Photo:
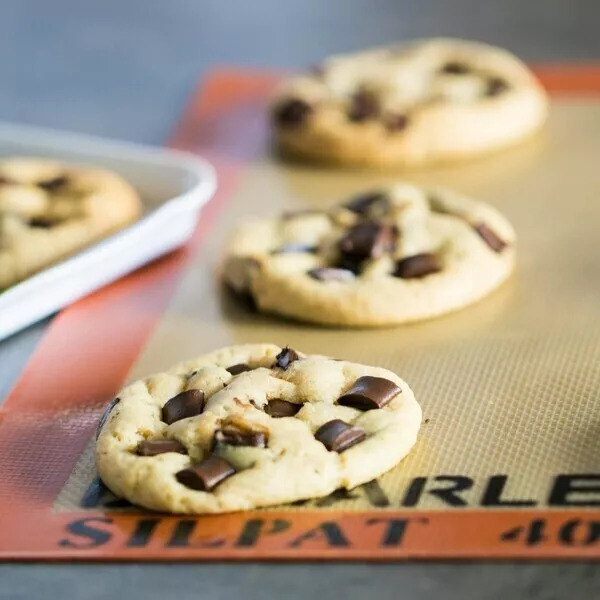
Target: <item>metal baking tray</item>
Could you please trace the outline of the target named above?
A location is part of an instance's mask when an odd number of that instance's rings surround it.
[[[19,155],[47,157],[75,163],[94,165],[110,169],[120,174],[134,186],[142,198],[144,209],[142,218],[130,226],[9,288],[0,294],[0,340],[15,332],[53,313],[72,302],[150,261],[184,244],[192,234],[202,207],[210,200],[216,188],[216,177],[214,169],[208,162],[188,153],[77,134],[0,122],[0,157]]]

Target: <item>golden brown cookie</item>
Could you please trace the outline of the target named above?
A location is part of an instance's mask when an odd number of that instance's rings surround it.
[[[237,293],[250,295],[259,310],[320,324],[343,326],[386,326],[428,319],[466,306],[485,296],[502,283],[513,270],[515,257],[515,233],[506,219],[494,208],[446,189],[426,189],[405,183],[360,195],[329,211],[308,211],[271,218],[248,220],[233,233],[223,268],[223,278]]]
[[[9,287],[19,281],[133,222],[141,213],[141,202],[135,190],[117,174],[96,168],[67,164],[39,158],[15,158],[0,161],[0,290]]]
[[[100,424],[96,448],[96,463],[102,480],[116,494],[146,508],[177,513],[213,513],[250,509],[328,495],[338,488],[352,488],[378,476],[397,465],[415,443],[421,420],[421,410],[407,384],[397,375],[385,369],[305,354],[270,344],[251,344],[226,347],[125,387],[111,405]]]
[[[519,141],[540,127],[547,115],[548,100],[545,92],[531,72],[518,58],[506,51],[489,45],[457,39],[439,39],[423,40],[351,54],[331,57],[310,74],[293,78],[283,84],[273,104],[272,117],[276,139],[285,153],[306,159],[350,165],[414,167],[476,156]]]

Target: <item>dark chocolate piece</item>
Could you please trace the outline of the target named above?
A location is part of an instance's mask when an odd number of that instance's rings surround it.
[[[156,440],[154,441],[143,441],[138,444],[136,451],[137,455],[149,457],[165,453],[174,452],[182,454],[187,454],[187,448],[177,440]]]
[[[326,446],[328,450],[340,453],[361,442],[366,438],[366,433],[362,428],[353,426],[339,419],[334,419],[321,426],[315,433],[315,438]]]
[[[255,298],[250,289],[242,289],[234,287],[230,282],[224,282],[224,288],[228,294],[236,300],[241,306],[250,311],[254,312],[258,312],[257,303]]]
[[[310,269],[307,273],[310,277],[320,281],[330,281],[347,282],[355,279],[355,275],[353,271],[344,268],[322,267]]]
[[[373,192],[360,195],[352,199],[348,202],[344,204],[344,207],[353,212],[362,216],[366,214],[374,204],[384,201],[388,198],[384,192]]]
[[[66,186],[69,182],[69,178],[65,175],[61,175],[50,179],[41,181],[37,183],[37,186],[46,191],[51,193],[56,191]]]
[[[405,279],[419,278],[441,271],[441,265],[436,255],[429,253],[424,253],[407,257],[398,261],[393,275]]]
[[[95,436],[97,440],[102,429],[107,421],[112,411],[115,407],[120,401],[118,397],[111,400],[100,419],[96,429],[96,433]]]
[[[388,115],[384,120],[384,124],[387,130],[392,132],[396,132],[401,131],[405,129],[409,123],[409,119],[407,115],[401,114],[397,114],[395,115]]]
[[[388,404],[394,397],[401,393],[401,388],[391,381],[385,378],[370,376],[363,376],[358,378],[350,389],[337,400],[338,404],[366,411],[381,408]]]
[[[367,221],[354,226],[348,232],[339,242],[339,248],[342,253],[355,261],[358,261],[370,258],[379,258],[387,251],[393,249],[395,238],[394,232],[392,226],[386,223],[377,221]]]
[[[29,219],[28,224],[30,227],[47,229],[52,227],[57,224],[57,221],[47,217],[41,216],[36,216],[38,217],[33,217]]]
[[[235,446],[248,446],[264,448],[266,447],[267,438],[264,432],[241,431],[240,429],[229,428],[227,429],[219,429],[215,431],[213,442],[213,445],[219,444],[223,444]]]
[[[509,85],[506,80],[500,77],[490,77],[486,83],[485,95],[490,97],[494,97],[499,95],[509,89]]]
[[[252,312],[258,312],[258,304],[254,295],[250,290],[246,290],[246,291],[238,293],[237,294],[238,299],[240,300],[242,305],[248,310]]]
[[[297,414],[302,407],[302,404],[298,404],[280,399],[271,399],[267,404],[264,409],[267,414],[273,418],[278,418],[294,416]]]
[[[288,127],[298,126],[305,122],[309,116],[313,111],[313,107],[305,101],[300,99],[289,99],[276,106],[274,110],[274,119],[279,125]]]
[[[204,392],[196,389],[192,389],[179,393],[168,401],[162,408],[162,421],[170,425],[175,422],[180,420],[201,414],[204,408]]]
[[[284,370],[288,368],[292,362],[299,360],[298,354],[292,349],[286,346],[276,357],[276,361],[275,366]]]
[[[314,253],[317,251],[317,247],[313,245],[304,244],[298,243],[289,243],[279,247],[271,252],[271,254],[303,253]]]
[[[366,90],[360,90],[352,96],[350,106],[348,112],[348,118],[352,121],[357,122],[361,122],[375,117],[379,114],[380,108],[379,100],[375,94]]]
[[[450,61],[443,65],[440,71],[445,74],[460,75],[464,75],[470,73],[471,71],[470,67],[466,63],[457,61]]]
[[[210,456],[197,465],[180,471],[176,473],[176,478],[178,482],[187,487],[195,490],[204,491],[210,491],[225,479],[236,473],[232,465],[225,460],[216,456]]]
[[[244,363],[239,363],[225,369],[230,373],[230,374],[234,376],[247,371],[253,370],[253,368],[248,365]]]
[[[507,247],[507,243],[503,240],[488,226],[484,223],[478,223],[473,226],[475,230],[485,242],[494,252],[499,253]]]
[[[360,275],[362,271],[362,267],[364,263],[363,259],[341,254],[334,266],[337,269],[345,270],[350,271],[355,275]]]

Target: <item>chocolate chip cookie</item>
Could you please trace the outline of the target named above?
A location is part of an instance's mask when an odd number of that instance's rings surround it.
[[[395,467],[414,445],[421,421],[421,410],[408,384],[388,370],[310,355],[269,344],[231,346],[176,366],[170,370],[133,383],[121,391],[100,422],[96,447],[96,462],[101,479],[116,494],[146,508],[177,513],[211,513],[245,510],[327,495],[339,488],[349,489],[366,482]]]
[[[457,39],[431,39],[328,58],[309,74],[293,78],[284,83],[275,98],[271,113],[276,139],[284,152],[301,158],[350,165],[392,166],[411,167],[475,156],[519,141],[540,127],[547,115],[547,96],[535,77],[521,61],[507,51],[485,44]]]
[[[507,220],[493,208],[446,189],[425,189],[409,184],[399,184],[394,187],[363,193],[328,211],[303,211],[285,214],[278,218],[255,219],[242,224],[232,237],[223,268],[224,281],[237,293],[251,296],[259,310],[316,323],[341,326],[385,326],[427,319],[461,308],[478,300],[500,285],[512,271],[515,257],[515,234]]]
[[[116,174],[99,169],[66,164],[39,158],[14,158],[0,161],[0,290],[8,287],[51,264],[134,221],[141,214],[141,203],[137,194],[131,186]]]

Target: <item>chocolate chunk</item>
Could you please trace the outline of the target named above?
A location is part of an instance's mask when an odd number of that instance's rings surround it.
[[[243,431],[237,429],[229,428],[227,429],[219,429],[215,431],[213,442],[213,445],[219,444],[223,444],[235,446],[248,446],[265,448],[267,439],[265,433],[261,432]]]
[[[272,251],[271,254],[303,253],[314,253],[317,251],[317,247],[313,245],[304,244],[298,243],[289,243],[291,244],[286,244]]]
[[[338,399],[338,404],[366,411],[381,408],[388,404],[394,397],[401,393],[401,388],[391,381],[385,378],[370,376],[363,376],[358,378],[350,389]]]
[[[28,221],[28,226],[35,228],[42,228],[47,229],[52,227],[57,224],[57,221],[49,218],[41,216],[33,217]]]
[[[387,200],[386,194],[382,192],[372,192],[357,196],[348,202],[344,204],[344,207],[353,212],[362,216],[368,212],[373,205]]]
[[[446,74],[459,75],[463,75],[471,72],[470,66],[465,63],[457,61],[450,61],[444,64],[440,70],[440,72]]]
[[[227,281],[224,286],[228,292],[234,296],[236,301],[239,302],[239,305],[252,312],[258,312],[258,306],[256,300],[254,296],[250,290],[243,290],[237,289],[231,286]]]
[[[246,364],[242,363],[239,363],[225,369],[230,373],[230,374],[234,376],[247,371],[253,370],[253,368]]]
[[[491,77],[486,81],[485,95],[491,97],[495,97],[508,90],[509,86],[508,82],[504,79],[499,77]]]
[[[388,115],[384,120],[384,124],[387,130],[392,132],[396,132],[404,130],[407,126],[409,122],[409,118],[403,114],[398,114],[394,115]]]
[[[178,394],[169,400],[162,408],[162,421],[170,425],[175,422],[180,420],[201,414],[204,408],[204,392],[196,389],[192,389]]]
[[[441,271],[441,265],[436,255],[429,253],[424,253],[407,257],[398,261],[393,275],[405,279],[419,278]]]
[[[481,237],[486,243],[494,252],[499,253],[507,247],[507,243],[503,240],[488,226],[484,223],[479,223],[474,225],[474,228]]]
[[[95,436],[97,440],[102,429],[107,421],[112,411],[115,407],[120,401],[120,398],[116,397],[108,405],[100,419],[100,420],[97,426]]]
[[[380,108],[377,96],[373,93],[366,90],[360,90],[352,96],[350,106],[348,112],[348,117],[351,121],[360,122],[376,117],[379,113]]]
[[[313,111],[313,107],[305,101],[300,99],[289,99],[276,106],[274,110],[274,118],[277,123],[282,126],[297,126],[306,121],[309,116]]]
[[[350,271],[356,276],[361,274],[363,265],[365,261],[361,259],[342,254],[333,266],[337,269],[343,270]]]
[[[339,419],[334,419],[321,426],[315,433],[315,438],[326,446],[328,450],[340,453],[361,442],[366,438],[366,433],[362,428],[353,426]]]
[[[66,175],[62,175],[46,180],[41,181],[37,183],[37,186],[46,191],[51,193],[56,191],[64,187],[69,184],[69,179]]]
[[[288,417],[296,415],[302,407],[302,404],[298,404],[280,399],[273,399],[268,402],[264,409],[267,414],[273,418],[277,418]]]
[[[195,490],[204,491],[210,491],[225,479],[231,476],[236,472],[232,465],[225,460],[215,456],[210,456],[197,465],[180,471],[176,473],[176,478],[178,482],[187,487]]]
[[[291,363],[300,359],[296,351],[286,346],[276,357],[276,361],[275,366],[284,370],[287,370]]]
[[[330,281],[347,282],[355,279],[355,275],[353,271],[344,268],[322,267],[310,269],[307,273],[310,277],[320,281]]]
[[[10,178],[6,176],[0,175],[0,185],[15,185],[18,183],[17,182]]]
[[[362,260],[370,258],[378,258],[382,256],[384,252],[389,251],[394,247],[395,237],[392,226],[386,223],[377,221],[367,221],[354,226],[348,232],[339,242],[339,249],[344,255],[356,260]]]
[[[174,452],[182,454],[187,454],[186,447],[177,440],[157,440],[153,441],[143,441],[138,444],[136,452],[139,455],[149,457],[165,453]]]

